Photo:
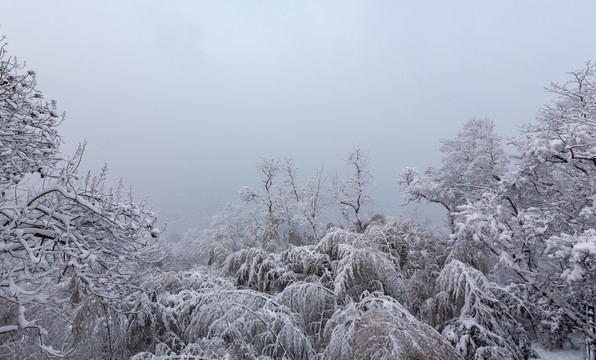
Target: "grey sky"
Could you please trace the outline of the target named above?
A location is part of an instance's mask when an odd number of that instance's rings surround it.
[[[204,217],[236,197],[240,186],[257,182],[254,165],[260,156],[293,156],[300,171],[306,176],[319,166],[343,171],[343,160],[354,145],[369,153],[377,211],[398,214],[400,199],[395,179],[402,167],[439,164],[439,139],[454,136],[464,122],[473,117],[493,118],[501,135],[516,135],[518,125],[532,121],[539,107],[549,100],[543,89],[550,81],[565,80],[565,72],[581,68],[586,60],[595,59],[596,1],[134,1],[3,1],[0,17],[0,34],[8,35],[9,53],[27,62],[38,74],[39,88],[68,114],[61,131],[66,143],[64,149],[72,151],[79,141],[88,140],[85,167],[96,171],[107,161],[113,179],[122,176],[138,196],[145,194],[177,232],[192,224],[205,225]]]

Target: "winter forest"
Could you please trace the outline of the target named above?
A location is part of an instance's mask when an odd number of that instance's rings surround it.
[[[586,305],[594,303],[596,276],[596,65],[589,62],[568,74],[567,81],[546,86],[554,99],[512,139],[502,139],[490,119],[471,118],[455,137],[442,140],[440,167],[403,169],[395,185],[409,203],[431,203],[444,209],[447,230],[406,217],[375,213],[369,186],[372,178],[366,150],[356,147],[344,158],[351,172],[343,175],[323,168],[311,174],[300,174],[291,157],[254,159],[260,182],[239,189],[206,229],[191,229],[175,242],[164,237],[155,213],[128,191],[128,184],[109,184],[105,169],[93,174],[78,170],[86,145],[71,155],[60,151],[62,111],[37,88],[36,74],[0,45],[0,359],[136,359],[524,359],[539,358],[535,346],[557,349],[596,341],[595,329],[586,323]]]

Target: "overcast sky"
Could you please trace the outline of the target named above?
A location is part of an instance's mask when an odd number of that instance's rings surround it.
[[[124,178],[137,196],[148,195],[151,204],[175,231],[209,223],[209,217],[228,201],[236,199],[239,187],[258,182],[255,164],[261,156],[292,156],[304,176],[321,166],[344,173],[344,159],[356,145],[369,154],[371,171],[377,176],[372,187],[378,213],[400,214],[400,196],[395,180],[405,166],[423,167],[440,163],[439,139],[455,136],[463,123],[475,116],[492,118],[502,136],[517,135],[519,125],[533,121],[539,108],[550,100],[543,88],[551,81],[565,81],[565,72],[580,68],[589,59],[596,60],[596,1],[512,1],[220,1],[15,1],[1,0],[0,33],[7,36],[8,50],[37,72],[39,88],[68,115],[61,128],[66,151],[73,151],[79,141],[88,140],[85,169],[99,170],[106,161],[113,179]]]

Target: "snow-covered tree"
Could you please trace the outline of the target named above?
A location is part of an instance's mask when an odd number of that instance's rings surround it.
[[[46,101],[40,91],[36,89],[36,75],[34,71],[28,70],[13,57],[8,55],[5,48],[7,44],[1,44],[0,49],[0,196],[0,205],[14,200],[10,191],[14,185],[20,183],[27,174],[38,173],[43,176],[54,166],[58,160],[56,156],[60,142],[60,138],[56,128],[64,117],[58,114],[55,101]],[[0,38],[1,43],[5,38]]]
[[[455,138],[442,140],[441,150],[445,155],[442,159],[442,166],[438,169],[430,167],[426,169],[425,176],[413,168],[408,168],[402,171],[398,180],[405,198],[408,202],[423,201],[442,205],[448,212],[451,227],[452,225],[451,213],[457,207],[482,196],[483,193],[489,189],[497,187],[506,170],[507,156],[502,148],[500,136],[494,132],[494,124],[492,120],[484,119],[473,119],[465,123],[462,131]]]
[[[294,201],[293,205],[286,205],[288,217],[288,223],[293,225],[289,227],[295,232],[300,232],[299,228],[306,226],[312,234],[304,235],[308,238],[301,241],[307,243],[314,243],[322,237],[322,227],[321,218],[324,216],[328,201],[324,192],[327,180],[322,168],[316,170],[315,174],[309,178],[302,184],[298,183],[296,177],[296,169],[294,168],[290,159],[286,158],[284,170],[286,174],[284,180],[284,182],[288,188],[289,198]],[[289,241],[295,245],[302,245],[294,241]],[[295,208],[294,212],[291,208]]]
[[[63,304],[73,298],[93,298],[116,310],[123,310],[127,303],[138,295],[140,290],[134,282],[143,272],[146,264],[160,260],[155,214],[145,208],[145,201],[137,202],[123,188],[122,184],[113,189],[106,186],[105,169],[97,176],[79,175],[77,169],[82,157],[83,147],[72,157],[68,158],[58,153],[60,139],[56,128],[60,121],[53,102],[48,103],[36,88],[35,73],[24,69],[14,58],[8,56],[3,45],[0,50],[0,293],[1,312],[0,337],[20,337],[22,333],[35,334],[39,346],[50,354],[56,352],[43,341],[48,331],[41,322],[29,317],[29,310],[42,303],[49,307]]]
[[[263,248],[269,251],[274,251],[280,244],[280,237],[278,232],[278,228],[282,220],[280,210],[281,212],[280,200],[277,196],[275,180],[280,174],[282,165],[279,159],[271,158],[263,158],[257,164],[257,168],[261,174],[262,189],[256,190],[248,186],[244,186],[240,192],[240,199],[248,203],[255,202],[263,215],[263,224],[259,226],[261,242]]]
[[[315,174],[303,182],[299,180],[292,158],[264,158],[257,164],[257,168],[261,174],[261,186],[254,188],[250,186],[244,186],[240,192],[240,197],[249,207],[245,214],[253,214],[249,222],[251,230],[250,235],[244,235],[258,240],[267,251],[283,251],[289,244],[294,245],[315,244],[323,235],[323,227],[322,220],[326,215],[328,200],[325,193],[327,178],[322,169],[317,170]]]
[[[480,270],[486,274],[490,272],[496,280],[510,282],[527,302],[526,306],[539,330],[547,330],[548,336],[542,336],[553,343],[562,343],[569,331],[580,330],[593,340],[596,336],[586,327],[583,313],[585,304],[594,302],[596,272],[596,243],[594,239],[596,187],[596,80],[593,64],[587,63],[584,68],[570,73],[571,80],[563,84],[552,84],[546,89],[556,97],[552,104],[544,107],[539,113],[536,124],[526,126],[521,137],[513,141],[518,153],[510,158],[501,149],[499,136],[494,134],[492,122],[485,120],[473,120],[466,124],[463,131],[454,139],[443,141],[442,151],[446,154],[441,169],[429,168],[424,176],[414,169],[404,169],[399,181],[408,201],[424,201],[441,204],[448,210],[452,230],[449,260],[459,260]],[[494,272],[497,259],[501,266]]]
[[[364,231],[367,219],[366,208],[372,201],[369,193],[367,187],[370,181],[373,176],[367,168],[368,162],[368,156],[358,148],[355,148],[349,155],[346,160],[347,164],[352,168],[353,173],[346,178],[335,179],[334,184],[334,194],[336,202],[341,208],[342,214],[349,224],[349,226],[360,232]]]
[[[595,197],[596,155],[596,91],[593,65],[589,63],[585,68],[571,73],[572,78],[566,85],[553,84],[547,89],[556,96],[553,104],[545,107],[539,114],[537,124],[526,126],[523,136],[515,141],[519,154],[510,170],[502,177],[497,187],[487,188],[480,197],[473,197],[453,210],[454,239],[491,253],[516,276],[516,281],[534,292],[535,317],[565,338],[564,328],[580,329],[592,338],[596,337],[585,325],[583,310],[585,303],[594,301],[595,258],[593,230],[596,224],[592,211]]]
[[[594,269],[589,270],[590,262],[594,263],[594,229],[596,225],[595,210],[596,190],[596,78],[593,64],[587,63],[586,67],[571,73],[572,80],[562,85],[553,83],[547,90],[557,96],[553,105],[546,106],[539,114],[538,125],[527,127],[524,132],[526,137],[517,141],[521,154],[513,185],[517,191],[516,204],[520,211],[539,213],[541,218],[545,224],[542,239],[547,238],[548,252],[560,259],[566,259],[564,273],[572,276],[566,278],[574,284],[593,284]],[[575,249],[575,255],[569,258],[567,249]],[[585,268],[580,267],[582,262],[586,264]]]

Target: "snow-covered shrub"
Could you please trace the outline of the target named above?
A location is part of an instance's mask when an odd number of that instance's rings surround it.
[[[380,291],[397,299],[403,300],[406,290],[399,268],[398,260],[378,250],[368,238],[366,234],[356,233],[338,228],[333,228],[326,234],[316,247],[317,252],[325,254],[332,260],[334,272],[333,288],[336,296],[340,301],[358,300],[363,292],[369,292]]]
[[[399,261],[401,273],[408,291],[403,296],[408,295],[403,303],[412,313],[417,314],[423,302],[434,295],[434,285],[436,280],[448,254],[446,236],[441,236],[428,230],[413,220],[401,217],[389,218],[385,223],[375,224],[367,227],[365,234],[369,241],[377,247],[380,251],[389,255],[394,261]]]
[[[337,306],[336,299],[332,291],[331,291],[319,283],[296,282],[285,288],[281,293],[277,294],[275,298],[278,303],[288,307],[294,313],[301,316],[304,325],[304,329],[316,350],[320,350],[324,343],[322,336],[327,322],[334,312]]]
[[[328,345],[320,358],[337,360],[346,359],[402,359],[406,360],[423,359],[439,359],[444,360],[459,359],[457,352],[442,336],[429,326],[419,321],[413,316],[399,303],[393,298],[377,293],[368,294],[364,293],[360,301],[350,303],[344,308],[336,312],[327,323],[324,333]]]
[[[291,271],[289,271],[286,265],[280,261],[280,256],[266,251],[259,248],[252,248],[248,249],[243,249],[232,254],[227,257],[223,265],[224,270],[227,275],[235,276],[237,285],[246,286],[259,291],[268,292],[276,292],[280,291],[286,286],[296,279],[296,275]]]
[[[533,352],[527,335],[523,327],[510,312],[500,297],[506,298],[510,301],[515,301],[514,296],[502,288],[491,282],[479,271],[457,260],[453,260],[443,268],[437,280],[437,286],[438,294],[427,302],[425,312],[430,323],[441,329],[443,336],[449,340],[463,357],[467,359],[527,359]]]
[[[331,267],[331,260],[327,255],[316,252],[315,246],[311,245],[307,246],[289,246],[289,248],[281,253],[281,260],[288,265],[289,269],[295,273],[305,276],[314,276],[322,280],[329,277],[332,270]]]
[[[132,340],[141,332],[149,330],[155,337],[146,344],[145,354],[137,354],[138,358],[157,356],[165,356],[197,354],[204,354],[210,351],[217,355],[231,354],[233,358],[257,357],[262,355],[273,358],[310,359],[315,353],[309,337],[304,330],[305,326],[303,315],[298,314],[269,295],[246,289],[238,289],[230,282],[198,270],[175,275],[165,273],[156,277],[151,281],[167,285],[156,287],[155,292],[138,303],[137,314],[131,321],[131,331],[128,336]],[[298,300],[291,297],[302,296],[301,291],[294,294],[290,290],[280,297],[295,307]],[[219,349],[212,347],[214,343],[219,344]],[[181,284],[175,285],[177,278]],[[158,326],[154,329],[150,327],[154,324]],[[190,285],[187,289],[182,283]]]
[[[171,350],[179,350],[183,344],[180,339],[177,319],[171,309],[160,302],[156,301],[151,301],[148,294],[143,294],[136,302],[131,310],[126,328],[127,334],[127,340],[126,347],[132,354],[148,349],[155,349],[161,344]],[[149,295],[155,297],[155,292]]]

